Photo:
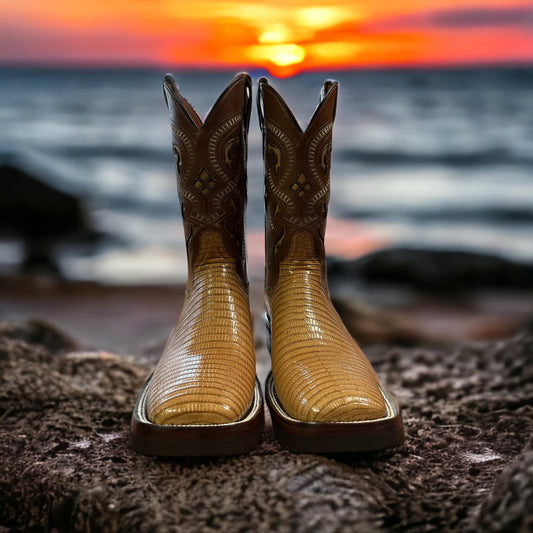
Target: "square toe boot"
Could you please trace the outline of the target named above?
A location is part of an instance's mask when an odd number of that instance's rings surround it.
[[[275,431],[282,445],[295,451],[308,452],[339,452],[372,450],[401,444],[405,440],[398,404],[381,383],[366,356],[347,330],[331,302],[327,281],[324,239],[330,188],[330,166],[332,142],[332,127],[335,116],[338,82],[325,81],[319,104],[307,128],[303,131],[279,93],[264,78],[259,81],[258,110],[263,136],[264,163],[265,169],[266,245],[265,298],[270,336],[272,371],[266,382],[265,395],[270,410]]]
[[[203,122],[180,92],[172,77],[167,75],[164,81],[164,94],[171,117],[172,137],[178,180],[178,190],[186,241],[188,264],[188,276],[183,307],[158,364],[140,392],[132,417],[130,440],[133,448],[141,453],[166,456],[209,455],[226,455],[247,452],[256,445],[263,426],[263,409],[261,391],[256,376],[256,359],[249,303],[245,253],[244,226],[246,198],[246,168],[247,136],[251,105],[251,79],[244,73],[236,76],[219,98]]]

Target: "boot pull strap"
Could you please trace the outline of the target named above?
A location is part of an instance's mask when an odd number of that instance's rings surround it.
[[[334,80],[329,79],[325,81],[321,90],[320,97],[320,102],[321,102],[325,99],[327,94],[333,85],[339,82],[335,82]]]
[[[338,87],[338,81],[329,79],[324,82],[320,95],[320,102],[319,107],[322,102],[327,98],[330,93],[334,88]],[[336,101],[332,110],[332,120],[334,120],[336,115]]]
[[[243,121],[242,119],[243,127],[243,133],[245,136],[248,131],[251,112],[252,100],[252,82],[250,77],[246,76],[245,80],[245,84],[243,102]]]
[[[263,90],[263,86],[268,85],[268,81],[266,77],[261,77],[258,82],[257,103],[258,114],[260,127],[263,132],[264,130],[265,120],[264,111]]]

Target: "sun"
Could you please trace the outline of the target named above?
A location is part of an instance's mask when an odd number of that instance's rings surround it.
[[[260,64],[265,64],[271,73],[279,77],[284,77],[292,74],[297,71],[296,65],[302,63],[306,56],[305,48],[293,43],[287,43],[285,44],[259,44],[248,47],[246,52],[249,59]]]
[[[316,6],[312,7],[295,7],[276,12],[275,22],[271,22],[267,19],[256,24],[256,43],[249,45],[245,51],[246,58],[256,64],[264,65],[274,75],[280,77],[287,77],[299,72],[302,68],[329,60],[333,64],[351,57],[359,52],[360,47],[351,42],[320,42],[320,32],[334,29],[340,24],[361,19],[363,14],[351,7],[333,6]]]

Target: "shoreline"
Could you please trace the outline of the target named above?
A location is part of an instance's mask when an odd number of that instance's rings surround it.
[[[363,283],[361,279],[348,273],[330,279],[330,288],[333,302],[349,331],[364,348],[377,344],[389,345],[447,345],[472,341],[493,340],[508,337],[533,323],[533,290],[501,287],[478,288],[438,294],[415,288],[387,283]],[[55,325],[77,339],[84,348],[111,351],[152,359],[158,357],[178,317],[184,298],[185,284],[116,285],[93,282],[73,281],[20,275],[0,278],[0,322],[11,320],[39,320]],[[263,281],[253,278],[250,282],[250,306],[255,325],[256,345],[261,348],[265,345]]]

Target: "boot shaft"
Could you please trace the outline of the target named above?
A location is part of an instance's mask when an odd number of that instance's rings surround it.
[[[258,101],[258,113],[263,136],[263,145],[265,180],[265,285],[267,299],[279,279],[280,263],[285,260],[294,261],[302,264],[311,263],[320,265],[322,283],[327,285],[324,239],[330,190],[330,172],[333,122],[335,117],[338,82],[326,81],[322,89],[320,101],[307,128],[303,131],[289,108],[277,91],[271,87],[263,77],[259,82]]]
[[[226,260],[233,263],[242,282],[247,284],[244,228],[247,181],[246,169],[247,149],[247,137],[251,107],[251,78],[246,74],[238,74],[226,88],[211,109],[203,123],[192,106],[181,94],[173,78],[168,74],[164,81],[164,93],[171,120],[172,143],[176,166],[178,190],[186,242],[190,283],[198,266],[214,261]]]

